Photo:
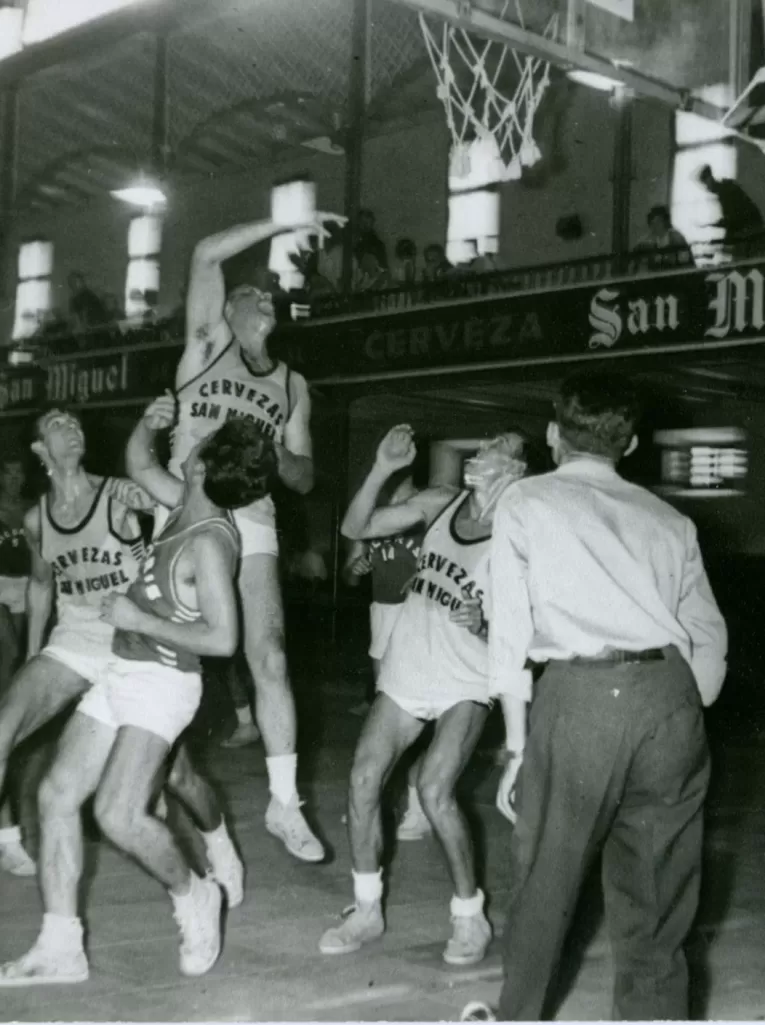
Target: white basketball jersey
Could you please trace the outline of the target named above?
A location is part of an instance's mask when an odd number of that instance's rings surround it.
[[[183,462],[195,446],[228,420],[237,417],[245,417],[258,423],[267,434],[281,444],[285,426],[291,413],[290,396],[290,369],[279,361],[268,374],[259,374],[250,370],[242,359],[237,345],[233,341],[201,373],[177,389],[178,419],[173,435],[169,471],[181,479]],[[256,518],[265,523],[273,523],[275,519],[273,502],[270,496],[252,504],[247,511],[260,514]]]
[[[482,598],[487,585],[490,535],[474,540],[461,540],[455,529],[455,520],[464,503],[469,500],[469,493],[463,490],[439,515],[424,535],[416,572],[409,586],[407,597],[383,658],[378,683],[379,689],[424,704],[445,699],[488,701],[488,645],[465,628],[450,622],[449,614],[463,603],[463,589],[471,597]]]
[[[56,615],[59,626],[74,630],[96,643],[106,641],[110,645],[113,628],[99,619],[103,597],[111,593],[125,593],[137,575],[140,561],[144,553],[144,545],[137,517],[114,498],[105,494],[108,477],[101,482],[89,511],[80,523],[68,529],[57,524],[51,515],[48,495],[40,501],[42,559],[53,567],[56,593]],[[117,532],[118,525],[124,536]]]

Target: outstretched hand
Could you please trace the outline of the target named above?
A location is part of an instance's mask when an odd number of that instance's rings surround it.
[[[159,431],[171,427],[175,421],[176,409],[176,398],[168,388],[163,395],[157,398],[146,408],[143,418],[150,430]]]
[[[514,825],[517,818],[515,805],[516,795],[516,787],[518,775],[523,762],[523,751],[518,752],[508,752],[509,757],[498,787],[496,799],[496,807],[504,817]]]
[[[377,467],[389,475],[412,464],[416,456],[416,449],[413,428],[407,424],[402,424],[394,427],[386,434],[378,447],[376,458]]]

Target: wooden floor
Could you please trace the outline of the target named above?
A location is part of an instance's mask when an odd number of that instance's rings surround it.
[[[391,869],[387,935],[363,952],[340,958],[325,958],[316,950],[319,937],[352,898],[343,813],[348,767],[360,721],[347,713],[354,698],[341,688],[324,696],[322,732],[306,746],[304,791],[311,812],[333,852],[326,864],[310,866],[294,861],[262,827],[268,792],[261,747],[229,752],[209,747],[208,766],[226,798],[248,871],[246,902],[227,921],[224,954],[205,978],[189,981],[177,973],[177,931],[165,892],[138,868],[104,844],[90,842],[85,897],[92,979],[81,986],[3,990],[0,1000],[1,1021],[202,1021],[289,1020],[422,1021],[455,1020],[469,998],[497,999],[501,973],[496,943],[481,966],[463,970],[448,968],[440,957],[449,932],[450,885],[440,852],[434,840],[399,845]],[[765,752],[753,731],[723,727],[716,740],[715,783],[710,801],[705,890],[699,924],[691,946],[694,1003],[700,1016],[733,1020],[764,1018],[763,951],[765,947],[765,803],[762,799]],[[558,1018],[594,1021],[609,1014],[611,975],[608,947],[595,888],[587,890],[561,981],[570,980]],[[499,930],[507,885],[506,852],[510,828],[492,806],[496,774],[483,762],[473,769],[467,784],[484,855],[492,921]],[[40,926],[41,908],[35,880],[0,877],[0,961],[20,956],[33,941]]]

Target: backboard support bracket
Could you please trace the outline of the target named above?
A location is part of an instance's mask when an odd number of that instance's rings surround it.
[[[721,108],[693,95],[690,91],[673,87],[661,81],[642,75],[631,68],[588,53],[575,44],[582,25],[573,27],[574,13],[585,0],[570,0],[566,27],[572,31],[574,45],[570,48],[563,43],[550,39],[487,12],[466,0],[396,0],[402,5],[417,12],[440,18],[463,29],[531,55],[565,70],[581,69],[614,81],[615,85],[622,85],[639,96],[655,100],[675,109],[694,113],[719,123],[724,112]]]

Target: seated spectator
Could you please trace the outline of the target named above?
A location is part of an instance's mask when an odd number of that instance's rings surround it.
[[[381,266],[376,256],[372,252],[367,252],[362,257],[359,263],[359,268],[354,287],[355,291],[368,291],[385,289],[391,287],[391,280],[388,270]]]
[[[424,265],[422,275],[423,281],[436,281],[441,279],[454,269],[447,259],[442,245],[433,243],[425,247],[423,255],[424,257]]]
[[[375,230],[375,216],[371,210],[364,208],[359,211],[358,221],[354,235],[354,255],[360,265],[365,254],[372,253],[380,267],[387,270],[388,266],[388,259],[385,245]]]
[[[407,284],[414,283],[417,276],[416,265],[417,252],[415,242],[408,238],[402,238],[397,241],[394,250],[394,260],[391,274],[391,278],[394,284]]]
[[[690,248],[684,236],[672,226],[670,212],[665,205],[657,205],[650,209],[647,216],[648,233],[640,239],[635,248],[635,252],[647,254],[650,268],[692,264],[693,260]]]
[[[84,331],[108,323],[109,315],[106,306],[100,297],[91,289],[87,286],[84,275],[79,272],[71,272],[68,277],[68,285],[70,290],[69,311],[75,331]]]

